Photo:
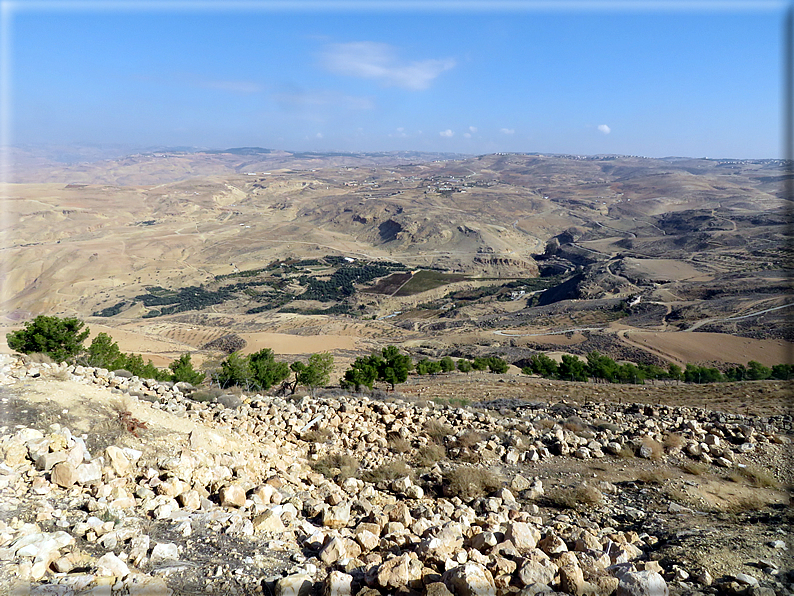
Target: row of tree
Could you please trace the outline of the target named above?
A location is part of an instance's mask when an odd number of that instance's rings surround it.
[[[141,355],[123,353],[108,334],[99,333],[87,348],[82,345],[91,332],[79,319],[40,316],[26,324],[24,329],[6,335],[9,348],[22,353],[43,353],[56,360],[113,370],[124,369],[139,377],[174,382],[184,381],[196,385],[204,381],[205,373],[194,370],[190,354],[184,354],[168,366],[168,370],[159,369],[149,360],[145,364]],[[755,361],[729,368],[724,373],[715,368],[688,364],[684,369],[672,363],[667,368],[646,364],[618,363],[594,350],[583,360],[573,355],[563,355],[559,364],[544,353],[535,354],[521,372],[559,380],[586,381],[592,379],[616,383],[642,383],[646,380],[667,380],[691,383],[773,379],[788,380],[794,378],[794,368],[790,363],[767,367]],[[212,380],[222,388],[236,386],[255,391],[265,391],[281,383],[294,394],[299,386],[307,387],[313,395],[316,388],[328,385],[335,361],[330,353],[311,354],[307,363],[296,361],[290,364],[276,361],[272,350],[266,348],[246,356],[236,352],[229,355],[212,375]],[[357,358],[340,379],[341,388],[359,391],[364,387],[372,390],[376,382],[387,383],[393,391],[395,386],[406,381],[409,373],[415,368],[418,375],[489,370],[494,373],[506,373],[510,364],[496,356],[454,360],[448,356],[436,361],[424,358],[414,364],[411,358],[392,345],[375,354]]]
[[[500,374],[508,371],[510,365],[506,361],[496,356],[486,357],[477,357],[472,360],[464,359],[458,359],[457,364],[450,356],[444,356],[441,360],[435,361],[425,358],[416,363],[416,371],[418,375],[446,373],[456,370],[467,374],[472,371],[483,371],[487,369],[491,372]]]
[[[717,368],[687,364],[684,369],[672,363],[666,368],[648,364],[617,363],[609,357],[594,351],[587,354],[586,362],[573,355],[563,355],[559,364],[545,354],[534,355],[530,360],[530,364],[522,369],[523,374],[537,374],[545,378],[576,381],[600,380],[616,383],[642,383],[646,380],[659,380],[682,381],[689,383],[708,383],[730,381],[775,379],[788,380],[794,377],[794,367],[790,364],[779,364],[772,367],[767,367],[755,361],[749,361],[747,366],[740,365],[730,368],[724,374]]]
[[[7,343],[11,349],[24,354],[40,353],[48,356],[57,362],[68,362],[81,365],[114,370],[123,369],[138,377],[163,381],[186,382],[197,384],[203,382],[206,374],[193,370],[190,354],[184,354],[169,365],[168,370],[159,369],[149,360],[146,364],[140,354],[122,353],[117,343],[106,333],[98,333],[86,349],[83,344],[90,334],[90,330],[83,321],[73,318],[62,318],[41,315],[25,324],[23,329],[7,334]]]
[[[222,388],[237,386],[250,391],[266,391],[272,387],[287,380],[293,372],[295,377],[285,385],[294,393],[299,385],[307,387],[313,396],[316,388],[325,386],[329,383],[334,361],[333,356],[328,353],[311,354],[307,363],[296,361],[289,365],[285,362],[277,362],[272,349],[266,348],[245,357],[238,352],[230,354],[221,364],[220,369],[213,375],[213,379]]]

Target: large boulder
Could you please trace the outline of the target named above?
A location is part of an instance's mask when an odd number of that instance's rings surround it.
[[[442,575],[442,580],[456,596],[496,596],[496,587],[491,573],[483,566],[477,563],[469,562],[449,570]]]
[[[377,583],[384,588],[400,588],[422,579],[423,564],[417,559],[411,558],[409,554],[404,554],[393,558],[383,563],[377,571]]]
[[[620,576],[616,596],[669,596],[669,589],[664,579],[660,574],[653,571],[637,571],[635,572],[627,572]]]

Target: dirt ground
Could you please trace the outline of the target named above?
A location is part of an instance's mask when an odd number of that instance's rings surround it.
[[[514,398],[540,402],[553,403],[563,400],[579,403],[591,401],[610,403],[640,403],[700,407],[745,415],[767,416],[793,413],[792,383],[780,381],[752,381],[696,385],[680,383],[675,384],[641,385],[558,381],[516,374],[497,375],[483,372],[473,372],[467,375],[456,373],[431,377],[410,376],[407,382],[397,387],[397,392],[410,397],[454,403],[468,404],[500,398]]]

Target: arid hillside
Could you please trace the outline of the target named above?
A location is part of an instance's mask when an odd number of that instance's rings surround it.
[[[771,365],[791,358],[789,270],[791,253],[786,241],[785,163],[773,160],[646,159],[637,157],[504,154],[462,158],[428,154],[300,154],[249,148],[224,152],[160,153],[69,165],[19,156],[16,178],[4,197],[2,326],[9,330],[38,314],[78,315],[97,329],[109,330],[124,349],[143,353],[164,364],[183,351],[195,351],[224,333],[247,334],[250,348],[265,341],[279,353],[310,353],[318,349],[317,336],[339,337],[324,344],[341,362],[385,343],[398,343],[420,355],[497,353],[516,363],[537,350],[581,353],[595,349],[621,359],[650,362],[745,363],[752,358]]]

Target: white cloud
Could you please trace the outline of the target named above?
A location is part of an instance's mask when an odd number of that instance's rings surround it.
[[[323,138],[323,134],[320,132],[319,131],[316,135],[316,138],[321,139]]]
[[[434,79],[443,72],[456,66],[453,59],[432,59],[409,62],[404,62],[399,59],[393,46],[382,43],[364,41],[357,42],[330,44],[322,56],[325,67],[332,72],[343,75],[376,80],[388,86],[395,86],[412,90],[422,90],[428,88]]]
[[[608,134],[611,132],[611,128],[607,125],[606,124],[602,124],[597,126],[598,130],[604,134]]]
[[[448,129],[444,131],[442,131],[438,134],[443,137],[450,137],[454,136],[454,132],[452,130]]]
[[[462,135],[467,139],[472,137],[471,133],[467,132]]]
[[[469,129],[470,133],[476,133],[478,131],[477,127],[473,126],[469,126]]]
[[[507,135],[511,135],[515,133],[515,131],[514,129],[502,128],[501,127],[500,132]]]

